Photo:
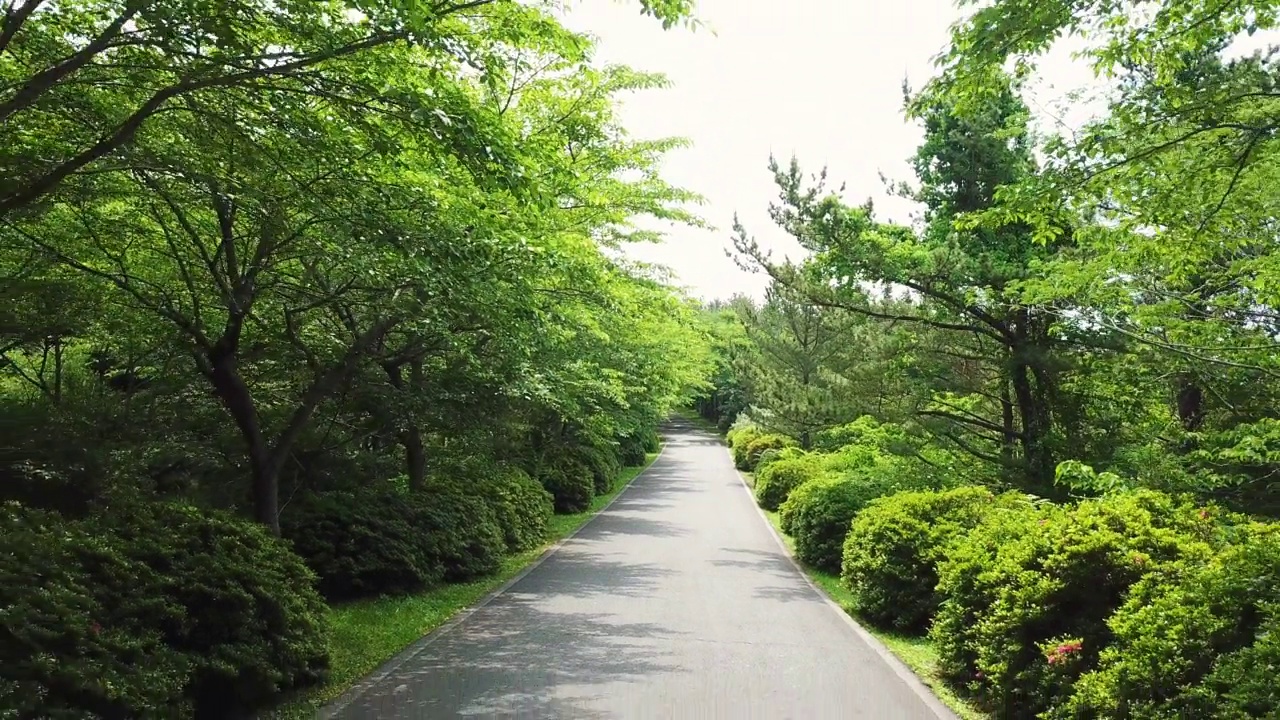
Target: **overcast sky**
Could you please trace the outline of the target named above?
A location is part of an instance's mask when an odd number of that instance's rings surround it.
[[[834,186],[845,181],[851,202],[874,198],[879,218],[906,222],[912,207],[886,195],[880,172],[894,180],[912,180],[907,160],[922,137],[919,128],[905,123],[902,113],[902,80],[918,88],[932,75],[932,59],[945,47],[949,26],[961,16],[948,0],[698,0],[697,15],[708,28],[662,30],[660,23],[638,15],[638,2],[572,1],[567,23],[600,39],[597,60],[665,74],[674,87],[631,95],[622,106],[625,124],[635,137],[682,136],[692,140],[693,148],[672,153],[663,169],[668,181],[697,192],[708,200],[701,212],[718,230],[674,229],[663,245],[638,247],[631,255],[669,266],[696,297],[725,298],[738,291],[758,296],[766,280],[740,271],[724,252],[731,247],[731,224],[735,211],[762,244],[795,257],[800,249],[770,222],[766,209],[776,193],[766,165],[771,151],[784,162],[794,153],[807,171],[828,166]],[[1078,86],[1088,77],[1080,68],[1059,69],[1057,87]]]

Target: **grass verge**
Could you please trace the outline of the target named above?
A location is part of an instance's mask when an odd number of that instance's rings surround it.
[[[480,601],[545,553],[550,547],[578,529],[598,513],[656,459],[657,453],[649,454],[643,466],[624,468],[610,494],[595,497],[588,511],[567,515],[554,515],[550,522],[547,542],[539,548],[506,558],[497,574],[467,583],[444,585],[418,594],[371,599],[331,607],[327,615],[331,666],[328,681],[297,695],[263,716],[275,720],[292,720],[313,717],[322,706],[336,698],[357,682],[420,638],[443,624],[456,614]]]
[[[991,716],[977,709],[955,693],[938,675],[936,651],[927,637],[910,636],[879,630],[865,623],[859,624],[881,642],[900,660],[915,673],[926,686],[949,708],[964,720],[989,720]],[[808,566],[797,560],[798,564],[820,589],[847,613],[857,619],[852,593],[842,585],[838,576]],[[781,531],[779,512],[763,511],[790,551],[794,555],[794,540]]]

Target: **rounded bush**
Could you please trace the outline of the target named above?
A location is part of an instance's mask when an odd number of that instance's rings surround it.
[[[518,468],[507,466],[499,469],[482,483],[486,496],[497,517],[497,522],[503,532],[508,553],[522,552],[537,547],[546,539],[549,521],[554,512],[554,498],[540,483]]]
[[[762,454],[769,450],[780,450],[791,445],[790,439],[780,435],[771,435],[758,436],[745,445],[745,451],[742,458],[742,462],[738,464],[736,454],[735,461],[739,469],[746,471],[754,471]]]
[[[804,483],[816,477],[819,471],[817,464],[810,458],[804,456],[777,460],[767,465],[756,474],[754,492],[758,504],[767,510],[776,511],[794,490]]]
[[[939,605],[937,565],[946,555],[949,545],[973,528],[995,505],[1014,506],[1027,502],[1015,494],[998,499],[988,488],[964,487],[945,491],[904,492],[873,500],[856,515],[843,547],[842,581],[853,593],[859,615],[881,627],[912,633],[926,630]]]
[[[575,449],[573,455],[590,469],[596,495],[606,495],[612,490],[614,483],[621,471],[622,466],[617,455],[612,448],[594,445],[582,445]]]
[[[114,536],[90,533],[79,523],[70,523],[57,516],[10,504],[0,508],[0,708],[18,718],[190,718],[194,709],[185,694],[192,659],[165,644],[159,628],[148,625],[152,619],[172,617],[180,610],[166,599],[149,591],[161,582],[150,569],[128,557]]]
[[[941,667],[952,676],[967,680],[980,699],[1001,716],[1032,718],[1068,697],[1077,678],[1094,667],[1111,634],[1106,622],[1139,579],[1182,558],[1207,558],[1215,525],[1199,509],[1154,492],[1140,491],[1084,501],[1075,506],[1043,508],[1034,516],[1023,514],[1013,521],[998,513],[993,528],[982,522],[939,566],[939,590],[944,598],[931,634],[937,639]]]
[[[741,470],[749,470],[748,447],[753,441],[761,437],[763,433],[754,426],[747,425],[734,428],[729,431],[726,437],[730,446],[735,467]]]
[[[780,508],[783,530],[794,538],[797,557],[811,566],[832,573],[838,573],[840,569],[842,547],[854,516],[869,502],[882,494],[882,486],[862,476],[840,476],[826,475],[802,484],[794,490]]]
[[[441,581],[443,568],[426,557],[420,528],[415,525],[413,508],[405,496],[390,490],[363,490],[352,492],[317,493],[292,502],[281,516],[282,536],[292,542],[294,549],[318,576],[320,593],[333,600],[345,600],[369,596],[410,592]]]
[[[1152,573],[1135,585],[1126,604],[1107,621],[1116,639],[1100,656],[1099,669],[1086,674],[1076,683],[1074,697],[1051,713],[1050,718],[1123,717],[1139,720],[1171,718],[1246,717],[1275,717],[1280,715],[1280,691],[1275,682],[1280,665],[1280,526],[1249,527],[1243,539],[1204,564],[1184,563],[1168,576]]]
[[[555,513],[568,514],[584,512],[589,509],[595,494],[594,480],[590,470],[579,462],[572,460],[562,460],[558,463],[542,468],[539,479],[544,488],[553,495]]]
[[[177,612],[146,618],[147,625],[158,628],[165,643],[192,660],[186,695],[193,700],[197,716],[220,716],[259,707],[286,691],[322,680],[328,669],[327,645],[323,627],[326,605],[313,588],[316,578],[284,542],[270,535],[265,528],[224,513],[168,503],[146,503],[112,511],[86,522],[97,532],[108,532],[121,539],[126,556],[152,570],[159,584],[145,589],[130,581],[119,592],[165,598]]]
[[[643,465],[647,457],[643,440],[637,436],[632,435],[619,438],[619,459],[622,465],[630,467]]]
[[[467,490],[456,484],[441,484],[427,487],[410,497],[412,525],[422,540],[424,556],[430,565],[440,568],[446,581],[463,581],[493,573],[498,570],[507,548],[505,534],[499,525],[498,514],[482,493]]]

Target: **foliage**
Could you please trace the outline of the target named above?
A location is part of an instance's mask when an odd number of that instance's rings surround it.
[[[754,488],[755,496],[759,505],[767,510],[776,511],[794,490],[818,475],[819,468],[814,458],[800,457],[778,459],[768,464],[756,474]]]
[[[288,507],[282,518],[282,534],[319,578],[318,589],[328,598],[336,600],[409,592],[441,581],[444,569],[429,559],[424,552],[422,530],[415,522],[412,505],[402,494],[386,489],[368,489],[363,491],[319,493],[305,497]]]
[[[793,444],[791,439],[781,435],[771,434],[760,434],[744,444],[739,469],[746,471],[754,471],[762,455],[767,452],[781,450]],[[735,462],[737,457],[735,451]]]
[[[281,692],[320,680],[328,664],[322,629],[323,605],[311,587],[314,577],[284,545],[257,526],[220,514],[174,504],[123,505],[77,522],[10,507],[6,512],[5,542],[21,543],[3,556],[18,564],[6,567],[6,590],[18,595],[4,606],[16,622],[5,622],[6,632],[20,632],[26,643],[4,643],[20,656],[7,658],[0,688],[15,701],[5,707],[26,707],[34,714],[71,717],[91,713],[112,716],[168,717],[246,711],[261,706]]]
[[[455,483],[433,483],[409,497],[411,522],[424,547],[424,556],[431,565],[440,567],[446,580],[455,582],[464,581],[491,574],[497,570],[507,550],[505,533],[499,522],[499,515],[487,498]]]
[[[842,547],[854,517],[867,503],[889,491],[890,484],[869,475],[827,475],[802,484],[794,490],[779,509],[783,530],[794,538],[797,557],[807,564],[830,573],[838,573],[840,569]]]
[[[1129,599],[1107,622],[1116,640],[1101,653],[1097,669],[1081,677],[1070,700],[1056,708],[1051,717],[1111,717],[1154,718],[1189,717],[1266,717],[1280,709],[1280,698],[1274,685],[1274,669],[1280,662],[1280,619],[1276,600],[1280,593],[1280,539],[1275,525],[1241,527],[1229,546],[1206,563],[1182,562],[1166,574],[1149,574],[1134,587]]]
[[[856,608],[860,616],[880,626],[915,634],[927,629],[942,599],[937,591],[939,563],[947,558],[951,544],[960,539],[995,508],[1015,507],[1024,500],[1013,494],[998,497],[988,489],[979,487],[962,487],[939,492],[904,492],[871,501],[855,517],[843,547],[842,580],[856,598]]]
[[[582,512],[588,508],[595,493],[595,484],[590,470],[584,465],[572,459],[565,459],[556,464],[544,467],[540,472],[540,480],[543,486],[553,496],[555,513],[570,514]]]
[[[1211,511],[1150,491],[1138,491],[1084,501],[1075,506],[1053,507],[1010,521],[999,512],[993,525],[982,524],[939,565],[939,591],[945,598],[932,631],[950,674],[967,680],[982,699],[1001,712],[1032,718],[1068,697],[1078,677],[1096,666],[1099,655],[1112,639],[1106,620],[1121,606],[1135,582],[1177,561],[1207,558],[1218,533]]]
[[[495,513],[498,526],[503,530],[508,554],[523,552],[539,546],[546,538],[550,519],[554,511],[554,499],[540,483],[518,468],[502,466],[479,482],[486,500]]]

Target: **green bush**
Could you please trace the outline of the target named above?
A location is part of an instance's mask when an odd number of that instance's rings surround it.
[[[613,488],[614,483],[620,474],[622,466],[613,448],[597,445],[582,445],[574,450],[573,455],[590,469],[594,488],[594,495],[607,495]]]
[[[790,460],[805,457],[810,454],[798,447],[792,446],[780,448],[771,448],[761,453],[755,465],[755,472],[758,474],[762,473],[769,465],[780,460]]]
[[[1013,521],[997,512],[994,529],[984,529],[986,521],[959,543],[939,566],[939,589],[944,599],[931,633],[937,641],[942,669],[964,680],[1000,716],[1032,718],[1068,697],[1078,676],[1092,669],[1111,636],[1106,621],[1122,603],[1135,581],[1180,559],[1208,557],[1215,524],[1194,507],[1155,492],[1141,491],[1084,501],[1077,506],[1044,508],[1033,520],[1026,514]]]
[[[413,508],[404,495],[387,489],[312,494],[290,503],[281,516],[282,536],[291,541],[295,550],[319,577],[319,591],[331,600],[344,600],[376,595],[407,593],[438,582],[443,578],[443,566],[431,561],[425,553],[421,529],[415,525]]]
[[[758,436],[745,445],[742,462],[738,464],[735,453],[735,463],[740,470],[749,471],[755,470],[761,456],[765,452],[769,450],[780,450],[791,445],[792,441],[784,436],[771,434]]]
[[[1206,563],[1184,562],[1167,576],[1153,573],[1135,585],[1126,604],[1107,621],[1116,641],[1101,653],[1099,669],[1085,674],[1076,685],[1074,697],[1051,714],[1051,718],[1121,717],[1139,720],[1171,718],[1254,718],[1280,716],[1280,690],[1275,682],[1280,670],[1280,525],[1251,527],[1243,539]]]
[[[935,588],[938,582],[937,565],[946,555],[949,545],[973,528],[993,507],[1025,505],[1025,499],[1015,495],[998,498],[987,488],[965,487],[944,491],[904,492],[873,500],[855,516],[843,547],[842,581],[854,594],[857,612],[875,625],[911,633],[924,631],[936,612],[940,598]]]
[[[631,467],[643,465],[647,458],[643,439],[635,435],[629,435],[623,436],[619,439],[619,460],[625,466]]]
[[[544,466],[539,474],[539,479],[544,488],[553,495],[555,513],[568,514],[584,512],[589,509],[595,493],[594,482],[590,469],[575,460],[562,459],[558,462]]]
[[[488,501],[496,514],[497,522],[503,532],[508,553],[522,552],[539,546],[547,537],[548,524],[554,511],[554,498],[540,483],[518,468],[507,466],[498,469],[481,483]]]
[[[842,547],[854,516],[870,501],[884,494],[886,484],[872,480],[866,476],[848,475],[844,476],[826,475],[802,484],[794,490],[780,508],[782,529],[794,538],[797,557],[809,565],[827,572],[836,573],[840,571]]]
[[[185,692],[192,660],[166,644],[158,627],[149,626],[149,619],[170,617],[179,610],[166,598],[149,591],[160,583],[148,567],[126,557],[117,538],[88,532],[82,525],[12,504],[0,508],[0,706],[8,718],[188,718],[193,711]]]
[[[253,711],[287,690],[320,680],[328,667],[323,627],[324,603],[312,588],[314,577],[294,553],[262,528],[227,515],[163,502],[112,507],[105,513],[74,522],[9,509],[4,516],[0,612],[0,706],[18,709],[18,717],[219,717]]]
[[[730,446],[735,467],[741,470],[745,470],[749,468],[748,457],[748,446],[755,440],[762,436],[762,431],[752,425],[744,425],[733,428],[729,431],[726,437]]]
[[[445,580],[456,582],[492,574],[498,570],[507,548],[506,538],[494,506],[482,493],[455,483],[434,483],[410,496],[412,526],[422,539],[424,556],[431,565],[441,568]]]
[[[756,474],[754,492],[759,506],[775,512],[794,490],[804,483],[816,477],[819,471],[818,467],[812,458],[802,456],[777,460],[767,465]]]

